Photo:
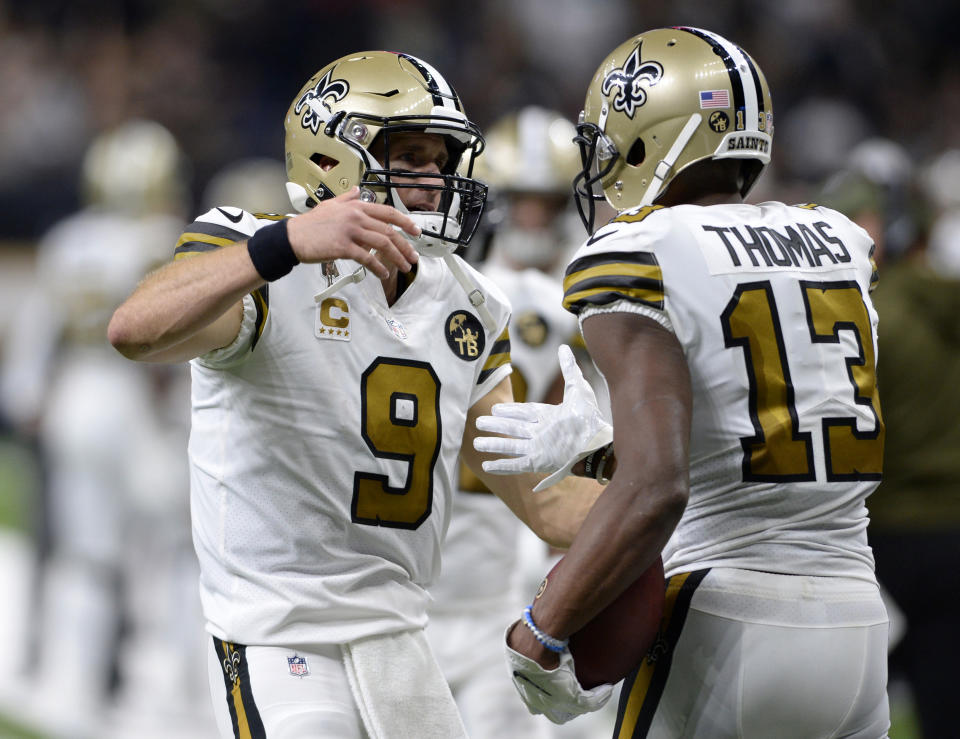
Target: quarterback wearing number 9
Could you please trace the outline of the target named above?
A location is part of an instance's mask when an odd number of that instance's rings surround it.
[[[294,97],[285,119],[288,192],[297,215],[254,214],[225,204],[197,218],[179,240],[174,261],[147,277],[112,317],[108,338],[125,356],[142,361],[190,361],[192,370],[191,497],[194,541],[201,567],[201,596],[209,633],[210,684],[220,731],[224,737],[343,738],[414,736],[448,739],[465,735],[455,704],[423,636],[429,585],[437,574],[460,455],[513,510],[547,541],[566,546],[600,489],[595,482],[552,498],[530,493],[538,477],[514,481],[485,474],[472,444],[475,417],[510,399],[509,305],[498,289],[452,252],[469,241],[484,204],[485,188],[471,173],[484,141],[447,80],[428,63],[406,54],[375,51],[344,56],[318,71]]]
[[[498,406],[479,426],[513,437],[479,437],[477,447],[509,456],[484,465],[495,471],[573,472],[611,479],[556,572],[526,616],[537,629],[517,627],[508,633],[512,656],[529,658],[521,694],[540,711],[550,699],[532,692],[542,670],[555,667],[564,643],[662,555],[667,582],[660,636],[624,682],[614,734],[618,737],[883,737],[890,727],[886,687],[887,616],[875,578],[865,501],[881,479],[884,431],[876,380],[877,317],[869,294],[877,279],[869,235],[839,213],[813,204],[745,203],[745,198],[770,158],[775,125],[770,92],[757,62],[737,45],[706,29],[675,27],[648,31],[627,40],[604,59],[588,89],[578,131],[584,169],[574,184],[589,237],[566,268],[564,305],[579,317],[589,352],[609,385],[613,419],[613,448],[600,441],[583,393],[572,392],[561,406]],[[605,199],[619,214],[595,230],[594,200]]]

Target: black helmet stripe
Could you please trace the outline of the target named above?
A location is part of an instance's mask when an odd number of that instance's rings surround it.
[[[757,69],[751,57],[744,52],[742,48],[737,47],[745,59],[750,71],[753,80],[757,98],[758,112],[761,117],[765,114],[765,108],[763,90]]]
[[[677,29],[691,33],[709,44],[725,64],[730,79],[733,96],[734,110],[744,110],[744,124],[747,129],[757,130],[758,125],[758,117],[751,118],[748,114],[750,108],[755,106],[758,114],[765,112],[758,75],[750,58],[737,47],[715,35],[693,27],[677,27]],[[738,68],[737,62],[734,58],[731,50],[735,50],[745,59],[752,77],[752,91],[745,85],[744,75]],[[752,100],[746,100],[748,89],[751,93]]]
[[[423,77],[428,89],[431,93],[435,105],[445,107],[453,107],[462,113],[462,109],[459,98],[454,90],[438,72],[421,60],[408,54],[398,53],[400,57],[409,61]]]

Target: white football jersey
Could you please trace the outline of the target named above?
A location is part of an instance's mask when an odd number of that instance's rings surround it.
[[[884,433],[876,385],[876,314],[868,294],[876,276],[868,234],[836,211],[816,206],[790,206],[772,202],[759,205],[649,206],[623,212],[585,242],[566,269],[564,306],[584,318],[601,311],[629,311],[649,316],[674,333],[684,349],[692,379],[693,413],[690,452],[690,502],[662,554],[667,574],[711,567],[731,567],[789,574],[846,575],[873,580],[873,562],[866,536],[866,498],[880,481]]]
[[[495,283],[509,298],[512,308],[510,324],[511,341],[511,364],[516,377],[512,377],[518,401],[542,401],[553,382],[560,373],[557,355],[558,345],[578,343],[579,329],[576,319],[562,308],[563,287],[559,279],[551,277],[536,269],[515,270],[502,266],[490,264],[481,267],[481,271]]]
[[[54,226],[44,238],[38,250],[37,277],[63,312],[67,339],[105,346],[106,327],[113,312],[145,275],[168,260],[171,240],[175,239],[184,226],[183,220],[170,215],[152,214],[137,216],[89,208],[72,215]]]
[[[518,539],[524,526],[508,508],[491,494],[469,470],[464,470],[454,502],[440,577],[431,589],[435,611],[445,610],[463,613],[467,608],[480,609],[486,604],[500,604],[505,596],[511,597],[510,605],[519,607],[522,572],[517,562]],[[561,306],[562,288],[561,282],[535,269],[519,270],[487,264],[480,268],[506,295],[512,307],[510,322],[512,381],[516,401],[542,401],[554,380],[560,373],[557,355],[559,344],[573,342],[579,334],[577,320]]]
[[[90,349],[98,351],[114,364],[117,373],[143,372],[145,368],[135,370],[112,349],[106,338],[106,329],[113,312],[147,273],[169,259],[170,244],[183,228],[183,221],[170,215],[152,214],[139,217],[88,208],[59,221],[46,233],[37,248],[35,284],[28,291],[6,338],[6,360],[0,376],[0,403],[13,419],[23,423],[39,416],[48,402],[55,369],[70,364],[72,351],[80,351],[84,360],[90,358]]]
[[[313,297],[329,284],[320,265],[301,265],[244,302],[254,327],[247,345],[219,351],[193,361],[193,416],[189,451],[195,544],[201,565],[201,592],[209,630],[216,636],[246,644],[291,646],[341,642],[425,625],[426,589],[439,568],[440,544],[448,522],[450,497],[457,480],[459,453],[468,409],[509,374],[508,302],[494,285],[464,264],[482,288],[498,328],[492,335],[484,328],[462,288],[441,260],[421,257],[414,278],[393,306],[387,307],[379,280],[369,275],[317,303]],[[214,209],[193,223],[178,245],[178,256],[241,240],[280,217],[254,215],[233,209]],[[335,262],[341,276],[358,268],[352,261]]]

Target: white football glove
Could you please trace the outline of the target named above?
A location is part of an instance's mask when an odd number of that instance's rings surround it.
[[[492,407],[492,415],[477,417],[476,429],[505,435],[501,437],[478,436],[473,440],[476,451],[506,455],[502,458],[482,462],[484,471],[495,474],[552,473],[533,489],[540,492],[568,475],[575,464],[592,452],[610,443],[613,438],[613,429],[600,412],[594,390],[584,378],[569,347],[562,344],[558,350],[558,357],[565,384],[563,400],[559,405],[539,403],[499,403]]]
[[[563,724],[582,714],[598,710],[606,704],[612,694],[613,685],[603,684],[589,690],[584,690],[575,675],[573,658],[568,649],[561,654],[559,667],[547,671],[535,661],[506,646],[507,661],[514,684],[531,714],[542,714],[555,724]],[[505,633],[510,634],[511,625]]]

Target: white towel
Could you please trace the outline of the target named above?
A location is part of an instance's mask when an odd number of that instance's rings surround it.
[[[466,739],[466,732],[449,688],[432,653],[422,630],[418,629],[353,641],[343,645],[344,662],[351,689],[371,739]]]

